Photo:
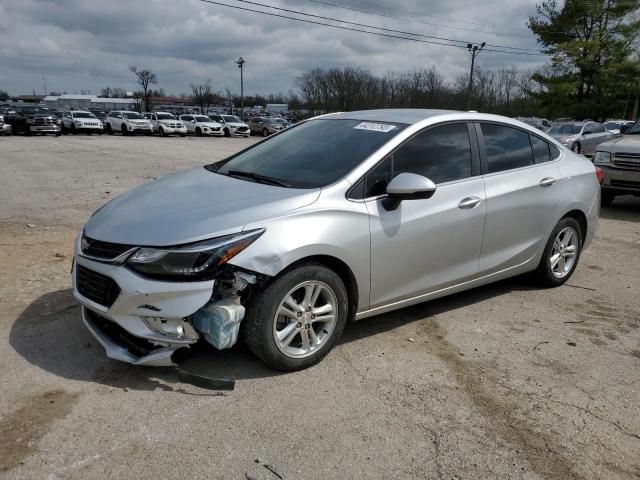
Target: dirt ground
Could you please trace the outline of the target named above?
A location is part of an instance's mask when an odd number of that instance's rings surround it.
[[[141,479],[174,478],[271,480],[373,478],[486,479],[640,479],[640,199],[625,196],[603,211],[597,237],[567,285],[550,291],[536,288],[525,278],[518,278],[348,325],[343,340],[322,363],[305,371],[284,375],[268,370],[241,347],[220,353],[204,345],[183,365],[185,369],[205,375],[237,378],[234,392],[214,392],[179,382],[172,370],[134,367],[105,358],[104,351],[83,327],[69,287],[73,239],[92,211],[117,194],[167,173],[220,159],[255,141],[242,139],[71,136],[65,137],[0,138],[0,456],[0,479]]]

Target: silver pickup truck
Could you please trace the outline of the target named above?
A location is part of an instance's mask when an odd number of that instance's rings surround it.
[[[634,125],[622,136],[598,145],[594,157],[594,164],[602,169],[604,173],[604,180],[602,184],[602,193],[601,198],[602,206],[607,207],[611,205],[616,196],[633,194],[640,197],[640,121]]]

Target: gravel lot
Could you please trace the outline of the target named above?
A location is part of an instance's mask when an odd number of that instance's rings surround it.
[[[603,478],[640,478],[640,199],[625,197],[603,212],[598,234],[568,285],[552,290],[538,290],[522,277],[349,325],[343,341],[322,363],[308,370],[283,376],[265,368],[240,346],[222,353],[202,346],[183,367],[203,375],[236,377],[236,391],[220,394],[179,382],[172,371],[134,367],[106,359],[101,347],[83,327],[71,295],[69,274],[74,236],[91,212],[110,198],[158,176],[225,157],[255,141],[243,139],[72,136],[66,137],[0,137],[0,373],[0,479],[202,478],[217,479],[504,478]]]

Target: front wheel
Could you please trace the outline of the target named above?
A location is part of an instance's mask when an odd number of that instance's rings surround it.
[[[196,136],[201,137],[202,135],[202,130],[198,127],[195,132]]]
[[[108,135],[113,135],[113,131],[110,124],[107,124],[106,127],[106,131]]]
[[[574,153],[579,154],[581,153],[581,147],[579,143],[576,143],[572,145],[571,149]]]
[[[244,339],[250,350],[272,368],[281,371],[295,371],[314,365],[327,355],[341,336],[348,317],[348,296],[343,282],[336,273],[320,264],[310,263],[291,270],[279,276],[247,304],[247,314],[243,323]]]
[[[556,226],[551,234],[547,243],[541,260],[535,274],[540,284],[547,287],[555,287],[564,284],[573,274],[577,266],[580,256],[582,248],[582,229],[579,223],[575,218],[567,217],[561,220]]]
[[[123,136],[127,136],[129,133],[127,128],[125,124],[124,123],[121,127],[121,132]]]
[[[267,129],[263,129],[262,133],[263,137],[267,137],[269,134]]]

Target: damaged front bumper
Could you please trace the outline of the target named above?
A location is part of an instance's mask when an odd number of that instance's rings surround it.
[[[209,302],[212,296],[215,282],[213,280],[200,282],[176,282],[156,281],[144,278],[122,265],[102,263],[76,254],[72,271],[73,295],[82,305],[82,319],[88,329],[105,349],[108,357],[133,364],[153,366],[175,366],[172,357],[176,350],[189,346],[198,341],[200,335],[193,327],[190,316]]]

